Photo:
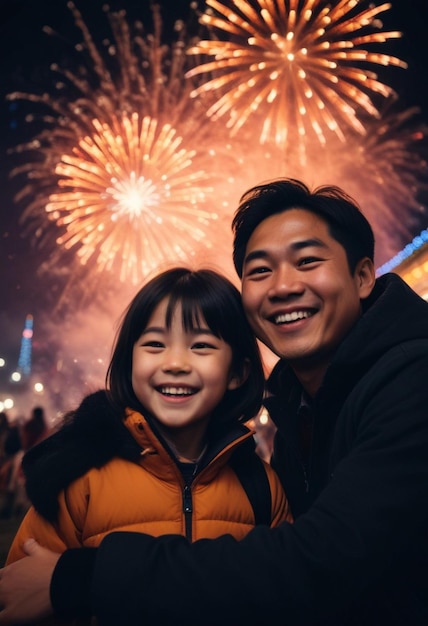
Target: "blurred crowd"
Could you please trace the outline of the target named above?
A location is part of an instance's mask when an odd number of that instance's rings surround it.
[[[25,489],[25,480],[21,466],[22,459],[26,451],[41,441],[51,433],[42,407],[37,406],[32,409],[30,418],[11,421],[5,412],[0,412],[0,518],[8,519],[22,515],[29,506]]]

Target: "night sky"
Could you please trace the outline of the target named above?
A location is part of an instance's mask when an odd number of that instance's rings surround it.
[[[67,59],[79,34],[64,0],[0,0],[0,125],[0,187],[1,191],[0,210],[1,219],[0,240],[0,356],[5,355],[17,363],[21,333],[27,313],[35,313],[36,329],[40,315],[49,316],[50,302],[46,292],[48,287],[37,277],[37,268],[40,262],[40,251],[34,248],[31,233],[25,235],[19,219],[22,208],[12,200],[23,180],[10,179],[9,174],[12,166],[16,164],[13,157],[7,153],[8,148],[23,141],[31,139],[34,129],[23,120],[29,104],[5,102],[6,94],[15,90],[29,91],[49,82],[49,64]],[[388,83],[398,92],[403,107],[419,105],[428,123],[428,85],[426,68],[428,61],[428,47],[426,30],[428,22],[428,0],[392,0],[392,9],[382,15],[384,27],[402,31],[404,36],[399,42],[389,42],[383,51],[396,55],[408,62],[409,70],[394,70]],[[81,10],[93,37],[99,27],[106,28],[106,21],[101,11],[102,0],[77,0],[76,4]],[[186,19],[189,13],[189,0],[160,0],[166,33],[178,16]],[[150,20],[149,0],[115,0],[109,4],[112,9],[125,8],[130,19]],[[61,36],[50,37],[43,33],[42,27],[49,23]],[[50,348],[40,348],[35,347],[42,353]]]

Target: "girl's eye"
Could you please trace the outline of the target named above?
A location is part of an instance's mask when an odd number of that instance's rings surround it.
[[[164,345],[162,342],[153,340],[151,341],[147,341],[142,344],[143,347],[160,348],[164,347]]]
[[[214,346],[206,342],[197,342],[192,345],[192,349],[213,349],[214,347]]]

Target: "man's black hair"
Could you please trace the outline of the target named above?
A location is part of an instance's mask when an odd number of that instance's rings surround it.
[[[233,261],[238,274],[241,278],[246,248],[251,235],[261,222],[273,215],[295,208],[305,209],[317,215],[327,223],[331,236],[342,245],[345,250],[351,275],[353,274],[358,261],[366,256],[374,260],[374,236],[372,228],[356,202],[341,189],[334,186],[321,186],[312,191],[300,180],[285,178],[258,185],[250,189],[241,197],[240,204],[235,214],[232,224],[234,234]]]

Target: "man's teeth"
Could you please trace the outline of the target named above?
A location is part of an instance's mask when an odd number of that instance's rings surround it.
[[[192,389],[183,387],[171,387],[167,386],[169,387],[162,387],[160,388],[160,392],[165,395],[178,396],[188,396],[193,394],[196,392]]]
[[[295,311],[295,312],[277,315],[274,320],[276,324],[287,323],[302,319],[311,317],[312,313],[308,311]]]

